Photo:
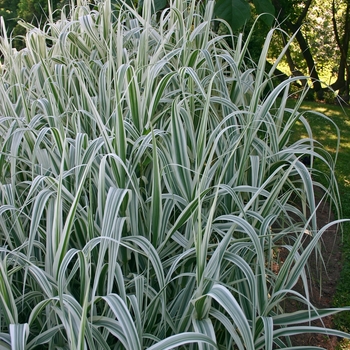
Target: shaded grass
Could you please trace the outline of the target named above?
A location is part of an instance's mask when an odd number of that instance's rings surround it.
[[[329,117],[339,128],[340,132],[340,141],[338,157],[335,169],[336,177],[338,181],[340,198],[341,198],[342,217],[346,218],[350,217],[350,168],[349,164],[350,160],[350,108],[335,105],[331,105],[310,101],[304,101],[301,110],[311,110],[322,113]],[[340,279],[337,286],[337,290],[333,300],[334,306],[338,307],[350,305],[350,223],[344,223],[342,234],[342,270]],[[327,151],[334,155],[337,148],[337,139],[334,126],[328,121],[316,115],[307,113],[305,115],[312,128],[316,140],[323,144]],[[336,328],[348,331],[350,330],[350,313],[346,312],[341,314],[336,315],[334,320]],[[302,137],[307,137],[305,130],[300,122],[297,122],[294,128],[293,138],[298,139]],[[322,172],[326,172],[321,162],[315,161],[315,167]],[[289,100],[287,106],[291,108],[295,105],[295,100]]]

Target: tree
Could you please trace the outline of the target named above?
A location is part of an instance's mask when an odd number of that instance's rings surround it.
[[[273,0],[279,22],[281,27],[286,33],[280,39],[275,41],[275,50],[279,50],[284,45],[288,35],[295,35],[296,39],[297,45],[291,45],[286,54],[285,60],[288,65],[292,75],[308,75],[312,78],[313,86],[319,97],[322,97],[325,87],[319,82],[327,77],[326,83],[334,90],[347,99],[349,94],[349,82],[347,78],[350,74],[347,60],[349,48],[350,15],[349,1],[345,0],[309,0],[305,2],[298,0]]]
[[[320,81],[311,49],[309,44],[301,29],[301,27],[304,23],[313,0],[308,0],[303,4],[305,2],[284,0],[272,0],[278,14],[278,19],[281,23],[281,27],[291,34],[295,34],[296,39],[299,45],[300,50],[307,65],[308,73],[312,79],[313,85],[315,91],[320,91],[322,87]],[[300,75],[299,71],[296,66],[291,56],[290,52],[287,52],[287,61],[293,75],[295,74]]]
[[[340,51],[340,55],[337,79],[335,83],[333,83],[331,87],[335,90],[339,90],[339,91],[347,101],[349,98],[350,70],[348,59],[349,48],[350,32],[350,0],[345,1],[345,7],[342,3],[337,5],[335,0],[332,0],[332,19],[334,34],[334,36]],[[337,20],[339,12],[341,20]],[[345,10],[341,11],[341,7],[345,8]]]

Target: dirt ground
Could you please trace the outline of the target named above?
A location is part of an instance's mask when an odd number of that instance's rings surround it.
[[[323,308],[332,307],[332,299],[335,294],[337,283],[340,277],[341,267],[341,238],[336,226],[332,226],[329,230],[325,231],[322,238],[322,255],[326,266],[321,271],[316,263],[316,256],[311,257],[310,268],[312,281],[310,281],[311,301],[313,305],[319,308]],[[338,337],[313,334],[305,334],[292,337],[293,346],[316,346],[331,350],[335,350],[338,343]],[[328,223],[334,220],[334,215],[330,211],[329,205],[325,204],[320,207],[318,211],[318,227],[320,228],[324,226]],[[322,319],[324,327],[333,328],[332,316]],[[291,302],[287,307],[288,312],[297,311],[299,306],[296,302]],[[322,322],[318,321],[312,323],[313,325],[322,326]],[[316,199],[322,195],[320,192],[315,190],[316,194]],[[296,286],[296,290],[302,290],[301,283]],[[320,286],[319,280],[320,272],[322,277],[322,282]]]

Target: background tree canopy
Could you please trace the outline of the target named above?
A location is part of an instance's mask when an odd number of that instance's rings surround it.
[[[13,37],[24,35],[27,30],[17,22],[20,20],[38,25],[45,22],[49,12],[49,3],[53,11],[64,6],[68,2],[65,0],[51,0],[50,2],[46,0],[0,0],[0,14],[5,22],[8,33],[12,33]],[[17,49],[23,47],[23,41],[18,39],[16,42]]]
[[[274,39],[270,54],[271,62],[275,57],[276,53],[280,51],[289,37],[295,35],[295,41],[287,52],[282,67],[286,75],[303,75],[311,77],[314,90],[321,97],[325,85],[320,83],[320,79],[329,85],[343,97],[347,100],[349,95],[350,71],[348,59],[350,32],[350,1],[344,0],[217,0],[214,9],[215,16],[228,22],[235,34],[241,31],[248,32],[257,17],[260,16],[254,36],[250,42],[250,53],[253,58],[258,57],[268,29],[272,26],[278,24],[282,30]],[[7,29],[14,37],[25,34],[25,28],[17,23],[19,19],[36,25],[42,23],[48,12],[48,0],[0,0],[0,14],[5,22]],[[154,0],[155,12],[168,6],[167,0]],[[68,2],[65,0],[51,0],[52,11],[62,7]],[[131,1],[141,9],[143,1]],[[21,40],[17,40],[15,44],[18,49],[22,47]]]

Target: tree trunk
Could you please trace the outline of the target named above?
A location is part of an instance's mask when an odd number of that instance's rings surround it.
[[[315,63],[309,46],[305,38],[300,29],[295,27],[295,25],[294,25],[288,21],[287,20],[287,25],[291,31],[296,32],[296,38],[297,40],[303,56],[307,64],[310,77],[312,78],[313,87],[316,92],[317,92],[321,91],[321,87],[322,88],[318,73],[316,69]]]
[[[309,0],[306,2],[302,12],[295,22],[296,23],[292,23],[289,19],[288,21],[289,13],[286,14],[282,5],[279,0],[273,0],[274,5],[277,13],[279,13],[282,27],[285,27],[288,31],[292,33],[296,33],[296,39],[298,43],[303,56],[308,68],[308,73],[312,80],[313,87],[316,92],[320,92],[322,95],[322,87],[320,82],[318,73],[316,69],[315,64],[312,53],[306,39],[300,29],[303,22],[311,5],[312,1],[313,0]],[[287,56],[288,64],[291,59],[292,58]]]
[[[332,8],[333,16],[332,15],[333,28],[336,41],[341,53],[338,71],[337,79],[331,86],[332,90],[339,91],[339,95],[340,95],[347,100],[349,100],[350,68],[347,61],[348,52],[349,48],[350,32],[350,2],[347,0],[347,6],[345,14],[345,21],[343,37],[341,39],[338,29],[338,27],[335,16],[335,1],[333,0]]]

